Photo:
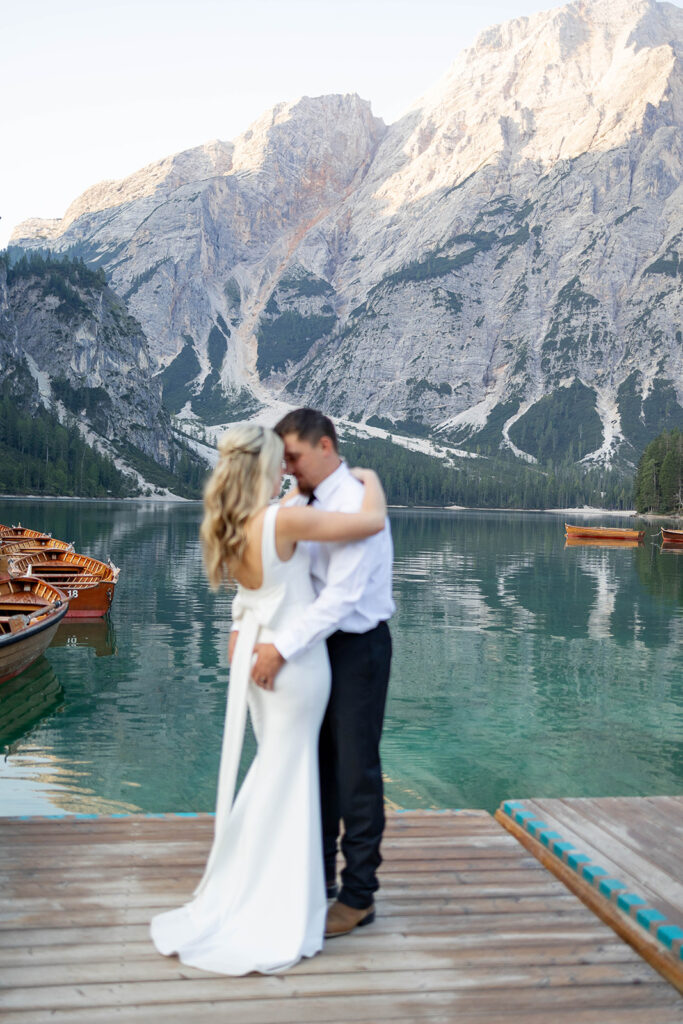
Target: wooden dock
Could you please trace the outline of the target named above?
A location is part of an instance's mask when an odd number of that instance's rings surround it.
[[[516,838],[608,924],[683,993],[683,797],[646,797],[638,798],[561,799],[506,801],[495,816]]]
[[[0,880],[3,895],[0,920],[0,1013],[4,1024],[188,1023],[291,1024],[367,1024],[386,1021],[482,1024],[683,1024],[683,1000],[671,986],[485,812],[396,812],[389,814],[375,924],[326,944],[324,952],[283,975],[230,978],[200,972],[158,955],[148,939],[148,922],[153,913],[186,901],[201,874],[213,828],[213,817],[192,815],[0,819]]]

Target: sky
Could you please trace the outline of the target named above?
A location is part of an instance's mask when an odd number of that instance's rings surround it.
[[[24,0],[20,3],[4,0],[0,44],[4,86],[0,122],[3,155],[0,164],[0,248],[5,246],[13,227],[27,217],[61,217],[70,203],[88,187],[102,180],[121,178],[160,158],[214,139],[232,140],[274,104],[307,95],[354,92],[371,101],[373,112],[389,124],[444,75],[460,50],[471,44],[482,29],[509,19],[564,5],[553,0],[355,0]]]

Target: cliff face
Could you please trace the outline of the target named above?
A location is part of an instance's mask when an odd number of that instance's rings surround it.
[[[268,112],[233,144],[217,143],[154,164],[125,182],[105,184],[89,191],[70,208],[63,222],[29,222],[16,230],[22,244],[43,244],[59,251],[70,250],[84,257],[90,265],[104,266],[114,288],[143,325],[159,368],[184,353],[205,406],[220,389],[238,398],[245,386],[259,393],[256,332],[276,281],[284,275],[302,239],[349,194],[370,162],[385,126],[371,115],[369,105],[354,96],[303,99]]]
[[[81,422],[89,439],[104,441],[107,451],[116,452],[118,445],[132,445],[159,464],[169,465],[172,443],[169,417],[161,407],[161,388],[151,379],[149,349],[140,325],[129,314],[121,301],[105,284],[103,277],[76,263],[34,259],[27,265],[21,264],[8,272],[0,267],[0,376],[20,397],[22,406],[41,404],[59,409],[63,418],[70,412]]]
[[[318,404],[333,414],[414,431],[432,430],[462,445],[504,446],[532,458],[561,455],[610,461],[618,451],[630,459],[661,426],[683,421],[683,340],[680,327],[683,221],[683,10],[651,0],[581,0],[565,7],[491,29],[457,59],[448,75],[398,122],[386,129],[357,97],[325,97],[276,107],[232,144],[217,143],[159,162],[122,183],[101,185],[76,201],[62,222],[32,222],[17,229],[16,244],[74,250],[104,269],[144,329],[174,409],[218,423],[274,400]]]

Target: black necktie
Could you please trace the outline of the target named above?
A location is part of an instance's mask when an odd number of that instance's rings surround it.
[[[314,492],[311,492],[308,499],[307,504],[309,507],[313,504],[316,499]]]

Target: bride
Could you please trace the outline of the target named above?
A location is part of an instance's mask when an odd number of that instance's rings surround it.
[[[271,504],[281,489],[283,444],[276,432],[250,424],[232,428],[219,442],[219,461],[206,487],[201,535],[208,579],[214,589],[231,578],[239,584],[232,611],[239,631],[232,664],[218,785],[214,840],[203,877],[190,903],[152,918],[151,935],[157,950],[166,956],[176,953],[184,964],[229,975],[279,972],[322,950],[326,913],[318,783],[318,734],[329,695],[330,672],[324,640],[285,663],[271,689],[259,688],[250,678],[255,642],[268,642],[276,631],[298,622],[314,599],[307,554],[301,541],[346,542],[368,537],[384,528],[386,508],[382,487],[372,470],[353,470],[366,487],[359,513],[330,512],[311,507]],[[247,705],[257,742],[257,753],[233,804],[244,731]]]

